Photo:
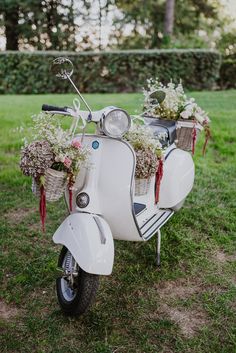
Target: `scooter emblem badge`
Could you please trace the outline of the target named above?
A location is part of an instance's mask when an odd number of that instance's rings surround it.
[[[96,140],[92,142],[92,148],[96,150],[97,149],[99,148],[99,142]]]

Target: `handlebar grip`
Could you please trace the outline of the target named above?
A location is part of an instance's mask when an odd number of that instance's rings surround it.
[[[58,107],[50,105],[44,104],[42,106],[42,111],[54,111],[63,112],[67,113],[68,112],[67,107]]]

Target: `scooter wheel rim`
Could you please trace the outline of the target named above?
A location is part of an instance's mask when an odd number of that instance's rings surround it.
[[[69,302],[74,300],[73,299],[76,297],[76,290],[72,290],[69,286],[68,282],[65,279],[61,278],[61,286],[62,294],[65,300]]]
[[[69,302],[73,301],[76,296],[77,292],[77,290],[70,287],[68,280],[64,279],[66,278],[61,278],[60,285],[61,283],[61,291],[64,298],[67,302]],[[68,250],[63,260],[62,267],[65,270],[69,270],[68,264],[71,260],[75,261],[72,255],[69,250]]]

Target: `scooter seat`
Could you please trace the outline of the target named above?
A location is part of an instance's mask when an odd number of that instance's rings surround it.
[[[153,116],[145,116],[144,118],[146,125],[148,125],[153,131],[155,136],[157,136],[157,137],[163,133],[166,133],[167,137],[166,139],[160,139],[160,143],[161,142],[163,147],[165,147],[173,143],[176,139],[176,122],[172,120],[167,120],[156,118],[151,117]]]

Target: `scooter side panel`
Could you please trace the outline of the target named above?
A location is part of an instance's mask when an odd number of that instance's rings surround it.
[[[98,191],[102,213],[110,226],[114,238],[116,239],[132,241],[142,241],[141,235],[139,233],[133,212],[134,175],[136,158],[133,149],[126,143],[122,141],[111,139],[104,139],[103,144],[103,153],[100,168],[99,183],[99,187]]]
[[[53,241],[57,244],[61,244],[67,247],[72,254],[76,261],[83,270],[89,273],[103,275],[108,275],[112,272],[114,257],[114,244],[112,235],[108,225],[101,217],[84,213],[76,213],[67,217],[54,234],[53,237]]]
[[[78,193],[84,192],[89,194],[90,202],[86,208],[81,209],[74,203],[74,208],[73,212],[87,212],[101,215],[106,220],[110,227],[112,234],[115,239],[134,241],[143,241],[139,232],[133,212],[133,193],[135,165],[135,154],[131,146],[124,142],[124,141],[96,135],[85,135],[83,144],[90,150],[90,166],[86,171],[83,181],[80,174],[75,184],[75,198]],[[95,141],[98,148],[93,149]]]
[[[170,154],[166,160],[164,164],[163,177],[161,183],[160,189],[159,206],[161,208],[169,208],[173,207],[186,198],[186,197],[190,192],[193,186],[194,180],[194,164],[191,156],[189,153],[179,149],[174,149]]]

